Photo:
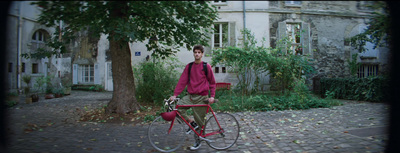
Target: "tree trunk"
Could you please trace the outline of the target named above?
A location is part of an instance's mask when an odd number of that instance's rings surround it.
[[[110,114],[115,112],[119,114],[124,114],[138,110],[140,108],[138,103],[135,97],[135,86],[133,72],[131,64],[131,53],[129,47],[129,43],[124,41],[115,41],[111,39],[110,42],[110,47],[112,63],[113,88],[114,89],[112,98],[107,107]]]
[[[135,97],[135,86],[133,72],[131,62],[131,52],[129,48],[129,42],[123,39],[115,40],[116,34],[113,30],[109,35],[111,57],[112,61],[113,90],[113,95],[111,101],[108,103],[107,110],[108,113],[113,113],[124,114],[138,110],[140,108],[138,103]],[[115,18],[129,20],[128,16],[121,10],[126,10],[127,4],[126,2],[109,2],[113,9],[110,12],[110,18],[115,19]],[[116,25],[110,25],[117,29]]]

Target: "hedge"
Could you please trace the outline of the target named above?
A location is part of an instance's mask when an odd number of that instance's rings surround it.
[[[320,83],[320,93],[323,98],[329,92],[334,94],[334,98],[341,99],[356,100],[365,101],[378,102],[382,102],[387,101],[389,97],[388,92],[389,94],[389,78],[381,76],[375,76],[377,77],[359,78],[321,78]]]

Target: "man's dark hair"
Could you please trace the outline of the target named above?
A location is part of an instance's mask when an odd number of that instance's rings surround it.
[[[200,50],[203,54],[204,52],[204,47],[201,45],[196,45],[195,47],[194,45],[193,52],[196,50]]]

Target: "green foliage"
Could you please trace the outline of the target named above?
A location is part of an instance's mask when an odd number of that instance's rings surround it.
[[[57,94],[65,95],[64,94],[64,89],[62,88],[53,88],[52,91],[52,93]]]
[[[386,2],[382,1],[377,1],[372,5],[368,5],[367,7],[374,9],[373,16],[367,23],[368,26],[366,30],[363,32],[347,39],[345,40],[350,42],[352,46],[356,48],[360,53],[366,51],[366,50],[365,46],[367,42],[374,44],[374,49],[378,47],[383,47],[387,46],[387,43],[390,43],[391,38],[390,29],[390,21],[389,10],[387,7]]]
[[[317,97],[310,94],[301,94],[293,92],[288,93],[284,95],[261,94],[246,96],[241,96],[235,93],[231,95],[223,95],[217,99],[219,99],[219,103],[212,104],[215,111],[239,112],[248,111],[270,111],[293,110],[301,110],[313,108],[329,108],[327,107],[342,105],[342,103],[336,100],[332,99],[322,99]]]
[[[178,81],[178,78],[180,75],[176,69],[177,68],[184,66],[178,59],[173,57],[170,57],[165,59],[156,59],[156,62],[143,62],[139,64],[133,66],[133,70],[135,78],[136,90],[136,97],[140,102],[144,102],[159,103],[164,99],[166,95],[172,95],[175,87]]]
[[[352,60],[350,61],[351,60],[346,61],[350,64],[348,64],[350,71],[351,76],[356,76],[357,74],[358,69],[361,64],[362,63],[358,63],[357,60],[358,54],[353,54],[352,56]]]
[[[103,91],[104,89],[105,88],[101,85],[97,84],[93,86],[90,86],[89,89],[91,91]]]
[[[31,81],[31,76],[29,75],[24,75],[22,78],[22,79],[27,85],[28,87]]]
[[[36,78],[36,81],[35,85],[34,85],[38,92],[42,92],[51,93],[52,87],[51,81],[52,77],[50,76],[41,76]]]
[[[230,72],[235,72],[239,81],[236,87],[238,89],[245,95],[251,94],[252,91],[257,92],[259,84],[256,81],[259,74],[265,72],[266,63],[265,62],[268,58],[267,49],[262,46],[257,48],[256,44],[257,42],[254,37],[250,30],[245,29],[241,31],[246,38],[244,42],[242,48],[229,46],[225,48],[219,48],[213,51],[213,56],[211,64],[215,65],[219,63],[223,64],[228,67]],[[253,87],[250,85],[254,83]]]
[[[288,53],[286,52],[290,47],[284,44],[290,44],[288,38],[285,38],[279,41],[277,48],[267,48],[263,46],[256,46],[257,41],[254,38],[250,31],[245,29],[242,32],[246,37],[243,48],[235,47],[220,48],[213,51],[212,65],[215,65],[219,63],[228,66],[237,76],[239,83],[235,86],[245,95],[257,92],[259,84],[259,73],[268,72],[271,76],[277,80],[276,84],[283,93],[286,90],[293,90],[293,83],[297,80],[302,78],[303,76],[314,72],[314,70],[310,63],[310,59],[304,56],[295,55],[289,51]],[[251,84],[255,84],[252,87]]]
[[[56,28],[53,38],[46,44],[54,50],[44,50],[43,48],[37,51],[37,55],[33,53],[23,56],[28,58],[32,57],[41,58],[56,54],[61,54],[66,52],[65,45],[75,38],[78,31],[90,29],[90,35],[94,37],[98,37],[102,34],[108,34],[109,41],[132,42],[143,42],[150,39],[146,45],[147,49],[153,52],[153,56],[166,57],[177,52],[179,47],[185,47],[191,50],[191,46],[198,44],[207,45],[209,29],[218,16],[217,10],[215,6],[209,4],[209,1],[126,1],[122,2],[116,1],[37,1],[30,4],[40,6],[42,12],[39,17],[38,21],[48,27],[59,26],[59,21],[63,21],[63,29]],[[62,40],[58,39],[61,34]]]
[[[333,99],[335,96],[335,92],[334,91],[330,91],[328,89],[325,93],[325,98],[328,99]]]
[[[13,101],[6,101],[6,105],[9,109],[10,108],[18,104],[18,102],[16,101],[11,100]]]
[[[18,96],[18,93],[16,92],[11,92],[7,93],[7,96]]]
[[[387,77],[379,76],[378,77],[358,78],[353,77],[351,78],[322,78],[320,83],[321,87],[321,94],[327,96],[334,98],[342,99],[357,100],[371,101],[373,102],[386,101],[389,96],[388,93],[389,93],[388,89],[389,89],[388,81],[389,81]]]
[[[5,104],[7,108],[10,108],[18,104],[19,98],[19,96],[17,92],[9,92],[9,94],[8,92],[5,100]]]

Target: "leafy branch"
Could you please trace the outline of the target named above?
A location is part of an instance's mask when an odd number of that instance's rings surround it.
[[[388,16],[389,12],[389,10],[387,7],[386,2],[381,1],[377,1],[373,3],[376,5],[366,5],[366,6],[376,10],[372,13],[373,17],[367,23],[368,27],[365,31],[352,37],[346,39],[346,41],[349,41],[353,47],[355,47],[361,54],[361,52],[365,52],[366,50],[365,46],[367,42],[374,44],[373,50],[374,49],[378,47],[382,47],[386,46],[391,43],[390,42],[391,38],[390,31],[390,17]]]

